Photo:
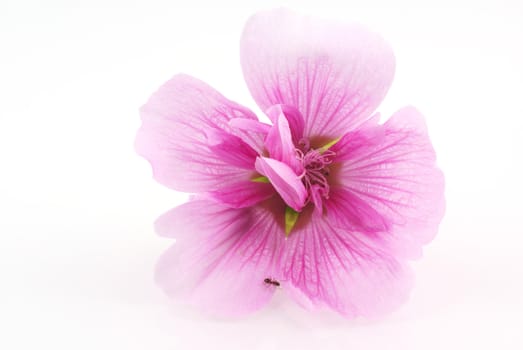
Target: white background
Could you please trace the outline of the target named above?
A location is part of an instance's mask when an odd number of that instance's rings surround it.
[[[251,1],[165,2],[143,1],[33,1],[1,0],[0,11],[0,349],[475,349],[523,349],[523,188],[523,107],[523,3],[516,1],[437,1],[433,3],[386,1]],[[423,260],[414,263],[418,281],[409,302],[395,313],[378,321],[345,321],[333,315],[310,316],[277,295],[273,303],[260,312],[237,321],[213,320],[173,305],[152,282],[154,261],[171,242],[154,236],[151,223],[161,213],[185,200],[185,195],[175,193],[153,182],[149,165],[133,152],[133,139],[139,124],[138,108],[161,83],[180,71],[203,79],[228,97],[258,111],[243,82],[239,62],[239,37],[246,18],[259,9],[283,5],[318,16],[360,21],[383,34],[393,44],[397,58],[396,79],[380,110],[385,117],[405,104],[414,104],[426,114],[431,136],[447,180],[447,212],[436,239],[426,248]]]

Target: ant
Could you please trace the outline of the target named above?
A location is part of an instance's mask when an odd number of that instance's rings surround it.
[[[279,287],[280,285],[281,284],[277,281],[270,278],[265,278],[264,281],[264,283]]]

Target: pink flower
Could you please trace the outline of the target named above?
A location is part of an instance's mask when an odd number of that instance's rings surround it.
[[[176,243],[159,261],[156,277],[160,286],[172,297],[184,299],[213,313],[237,315],[256,310],[268,302],[275,291],[285,292],[304,307],[315,309],[330,308],[348,317],[378,315],[393,309],[407,299],[412,283],[408,260],[420,257],[422,246],[433,238],[444,211],[444,177],[435,164],[436,158],[422,116],[412,106],[399,110],[383,124],[378,123],[379,115],[373,113],[385,95],[393,79],[395,62],[391,49],[381,37],[357,25],[330,23],[296,15],[281,9],[257,14],[248,21],[241,39],[241,62],[246,82],[255,100],[273,124],[261,123],[249,109],[227,99],[205,83],[186,75],[177,75],[160,88],[141,109],[143,124],[137,135],[137,152],[151,162],[156,180],[174,190],[197,193],[192,200],[166,213],[156,221],[156,230],[160,235],[176,239]]]

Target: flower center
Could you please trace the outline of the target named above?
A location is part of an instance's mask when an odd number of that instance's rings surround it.
[[[301,139],[299,142],[299,148],[296,148],[296,156],[302,163],[304,170],[300,177],[309,195],[307,201],[307,203],[312,200],[311,196],[318,195],[328,200],[330,187],[327,179],[329,175],[329,166],[336,153],[324,147],[315,150],[310,147],[310,143],[308,139]]]

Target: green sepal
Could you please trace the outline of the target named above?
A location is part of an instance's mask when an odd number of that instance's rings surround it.
[[[252,182],[269,183],[270,183],[269,179],[265,176],[261,176],[251,179]]]
[[[339,137],[329,142],[323,146],[319,148],[319,152],[322,153],[323,153],[329,149],[331,147],[341,140],[341,137]]]
[[[285,210],[285,233],[287,238],[295,225],[299,217],[299,212],[297,212],[293,209],[291,207],[287,206]]]

